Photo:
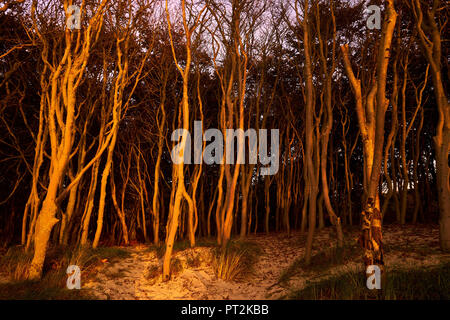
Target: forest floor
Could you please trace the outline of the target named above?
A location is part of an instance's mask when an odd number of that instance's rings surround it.
[[[212,263],[213,249],[210,245],[176,251],[172,259],[177,262],[176,272],[168,282],[162,282],[159,276],[154,276],[155,270],[160,270],[162,259],[156,248],[151,246],[128,247],[130,257],[103,263],[95,272],[82,277],[82,287],[89,290],[98,299],[228,299],[232,300],[249,299],[278,299],[288,298],[292,292],[306,287],[310,283],[348,272],[362,272],[361,251],[357,242],[358,234],[357,228],[347,230],[344,249],[335,250],[336,240],[334,229],[325,228],[315,233],[313,248],[313,257],[310,265],[306,266],[303,260],[306,236],[295,231],[289,237],[284,233],[278,233],[249,235],[245,242],[256,244],[259,248],[256,261],[253,267],[244,278],[237,281],[224,281],[216,276]],[[422,225],[389,225],[384,227],[384,243],[386,270],[394,270],[424,269],[450,262],[450,254],[444,254],[439,249],[439,235],[438,226]]]

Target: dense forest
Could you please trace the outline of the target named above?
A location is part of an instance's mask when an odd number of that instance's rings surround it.
[[[185,240],[194,248],[199,239],[213,238],[218,248],[226,248],[233,239],[243,239],[256,234],[305,234],[303,260],[310,264],[317,232],[327,227],[333,234],[331,246],[343,247],[353,225],[359,230],[360,263],[384,268],[383,233],[384,225],[438,225],[440,251],[450,252],[450,112],[448,96],[449,56],[449,7],[444,0],[351,1],[339,0],[200,0],[196,1],[118,0],[18,0],[0,2],[0,242],[3,252],[14,246],[30,256],[25,278],[40,279],[45,271],[46,258],[51,248],[130,246],[140,242],[164,248],[161,266],[162,280],[170,279],[175,242]]]

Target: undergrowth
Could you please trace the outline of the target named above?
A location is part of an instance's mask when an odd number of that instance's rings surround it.
[[[387,270],[385,287],[380,290],[369,290],[366,286],[366,279],[364,274],[356,271],[349,272],[337,275],[315,282],[311,282],[304,288],[300,290],[294,290],[288,295],[288,299],[327,300],[332,299],[349,300],[445,300],[450,299],[450,261],[436,266],[420,269],[416,268],[412,269],[401,269]]]
[[[361,254],[361,250],[356,242],[345,242],[342,247],[333,247],[320,251],[312,256],[309,265],[306,262],[303,256],[297,259],[286,269],[280,275],[278,283],[285,283],[293,277],[301,272],[305,273],[318,272],[323,272],[330,268],[347,263],[357,257]]]
[[[93,298],[87,290],[70,290],[66,288],[67,275],[66,270],[69,265],[77,265],[81,270],[81,283],[98,266],[107,261],[110,262],[115,259],[128,257],[130,253],[124,249],[112,247],[104,247],[94,249],[90,247],[63,247],[61,246],[49,248],[46,257],[43,268],[43,274],[41,280],[37,281],[27,280],[27,274],[32,258],[32,253],[25,251],[22,246],[10,247],[7,252],[0,258],[0,268],[2,275],[11,281],[4,283],[0,283],[0,299],[23,299],[27,300],[32,299],[88,299]]]

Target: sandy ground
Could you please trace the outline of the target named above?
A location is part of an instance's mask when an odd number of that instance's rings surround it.
[[[362,270],[361,258],[357,256],[343,264],[325,271],[301,272],[282,285],[278,283],[280,274],[296,260],[304,255],[305,236],[295,232],[289,237],[285,234],[250,235],[248,241],[256,242],[262,250],[252,274],[243,281],[225,281],[217,278],[211,266],[211,248],[199,247],[178,252],[173,256],[181,262],[183,270],[167,282],[161,282],[160,277],[149,277],[152,271],[161,266],[162,261],[157,257],[156,252],[144,246],[129,248],[132,256],[113,263],[107,263],[94,275],[89,275],[82,283],[83,288],[89,288],[100,299],[208,299],[229,299],[233,300],[248,299],[277,299],[286,295],[290,288],[300,289],[305,286],[306,282],[334,274],[351,270]],[[439,251],[439,235],[437,226],[394,226],[386,226],[384,230],[385,260],[388,269],[396,267],[409,268],[435,265],[445,261],[450,261],[450,254],[444,254]],[[325,248],[332,248],[335,244],[334,230],[326,228],[316,233],[313,248],[313,254]],[[355,242],[358,235],[357,230],[346,234],[346,241]],[[191,258],[198,258],[200,262],[194,268],[188,263]]]

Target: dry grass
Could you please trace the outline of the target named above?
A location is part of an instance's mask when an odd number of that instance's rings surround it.
[[[294,290],[288,295],[287,299],[328,300],[334,300],[338,299],[351,300],[434,300],[446,300],[450,299],[450,263],[443,263],[439,265],[427,268],[396,269],[392,270],[388,270],[386,284],[384,290],[369,290],[366,288],[365,277],[363,273],[359,273],[354,271],[332,276],[328,278],[317,281],[311,282],[304,288],[300,290]]]
[[[245,253],[243,252],[230,252],[223,250],[214,260],[214,267],[216,276],[224,280],[228,281],[237,279],[245,270],[244,262],[242,263]]]
[[[171,265],[170,270],[171,276],[174,276],[182,272],[183,270],[183,266],[180,260],[181,259],[175,258],[173,257],[171,260]]]
[[[247,277],[252,274],[255,261],[257,256],[260,251],[259,247],[255,243],[240,241],[236,241],[234,242],[230,242],[228,246],[224,249],[216,249],[213,259],[213,268],[217,277],[227,281],[239,280],[243,280]]]
[[[0,268],[4,277],[10,280],[9,282],[0,284],[0,299],[87,299],[92,298],[86,290],[70,290],[66,288],[67,275],[66,270],[69,265],[75,265],[79,266],[82,272],[82,281],[104,261],[127,256],[128,252],[119,248],[102,248],[94,249],[86,247],[57,247],[49,248],[48,253],[43,268],[43,274],[40,281],[31,281],[27,280],[27,276],[32,257],[32,253],[24,251],[23,247],[11,247],[0,260]]]
[[[160,266],[156,265],[152,265],[146,269],[146,279],[152,282],[156,281],[158,278],[162,276],[162,271]]]

